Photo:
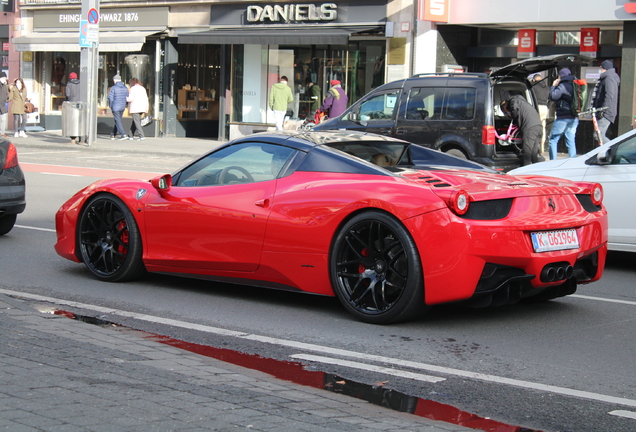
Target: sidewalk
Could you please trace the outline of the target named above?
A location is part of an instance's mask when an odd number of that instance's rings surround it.
[[[394,411],[350,397],[273,378],[269,375],[139,337],[135,333],[89,324],[57,315],[40,313],[21,300],[0,294],[0,429],[14,432],[31,431],[226,431],[244,429],[252,431],[300,432],[304,431],[329,432],[401,431],[440,432],[474,430],[459,426]]]
[[[61,135],[61,131],[45,131],[41,132],[27,132],[28,138],[16,138],[8,132],[9,140],[15,144],[19,151],[23,148],[36,148],[48,150],[57,149],[82,149],[88,152],[110,152],[145,155],[172,155],[176,157],[189,157],[194,158],[215,148],[224,142],[206,138],[191,138],[147,137],[144,141],[132,140],[111,140],[109,135],[98,135],[96,143],[89,147],[84,144],[70,144],[70,139]]]

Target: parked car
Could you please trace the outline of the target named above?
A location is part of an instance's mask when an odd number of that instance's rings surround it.
[[[402,139],[474,161],[495,169],[505,171],[520,166],[520,148],[496,139],[495,128],[502,136],[511,121],[500,109],[500,102],[513,95],[521,95],[536,107],[528,75],[564,66],[573,67],[589,63],[592,58],[572,54],[537,57],[520,61],[489,73],[445,73],[423,74],[385,84],[373,90],[359,100],[340,116],[315,126],[314,130],[325,130],[342,129],[370,132]]]
[[[600,183],[603,187],[605,196],[604,203],[608,212],[609,227],[608,234],[608,249],[618,251],[636,252],[636,201],[634,195],[636,188],[636,129],[626,133],[603,145],[583,155],[573,158],[558,159],[522,167],[510,172],[516,175],[533,175],[533,180],[538,175],[546,175],[578,181],[590,181]]]
[[[4,235],[11,231],[17,219],[17,214],[22,213],[26,207],[25,190],[25,179],[18,162],[18,157],[16,147],[9,140],[0,140],[0,235]]]
[[[545,300],[574,293],[578,284],[599,280],[603,272],[606,253],[607,218],[599,184],[554,179],[524,180],[501,174],[477,164],[403,141],[377,135],[337,131],[257,134],[235,140],[199,158],[177,172],[156,177],[149,182],[133,180],[101,180],[77,192],[56,214],[57,253],[71,261],[82,262],[96,278],[106,281],[126,281],[149,271],[339,297],[345,308],[358,319],[373,323],[387,323],[407,320],[424,311],[426,306],[467,299],[480,306],[514,303],[527,296]]]

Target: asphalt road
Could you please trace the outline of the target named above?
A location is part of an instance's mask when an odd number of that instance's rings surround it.
[[[96,152],[89,157],[71,148],[65,153],[20,152],[20,160],[28,170],[28,207],[9,236],[0,237],[0,287],[113,309],[108,314],[75,304],[76,311],[192,342],[217,346],[283,360],[300,360],[317,369],[366,383],[379,383],[413,396],[434,400],[470,413],[537,430],[554,431],[636,431],[636,322],[636,291],[634,284],[636,255],[612,253],[603,280],[580,288],[577,295],[541,304],[522,304],[492,309],[469,309],[456,305],[437,306],[416,322],[387,326],[374,326],[353,321],[335,299],[172,277],[152,275],[135,283],[111,284],[95,281],[81,265],[66,261],[55,254],[54,212],[77,190],[98,178],[95,172],[65,174],[30,163],[169,173],[185,163],[188,158],[168,157],[116,157]],[[384,367],[391,370],[363,370],[358,364]]]

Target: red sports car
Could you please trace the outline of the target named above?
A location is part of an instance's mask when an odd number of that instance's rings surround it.
[[[145,181],[115,179],[99,181],[76,193],[56,214],[57,238],[55,249],[64,258],[83,263],[97,278],[107,281],[128,281],[148,271],[327,295],[338,297],[346,309],[358,319],[372,323],[389,323],[411,319],[431,305],[464,300],[478,307],[514,303],[523,298],[546,300],[574,293],[578,284],[599,280],[603,272],[607,248],[607,215],[602,203],[603,192],[600,185],[546,177],[531,180],[498,173],[477,164],[399,140],[374,135],[339,131],[256,134],[229,142],[176,172]]]

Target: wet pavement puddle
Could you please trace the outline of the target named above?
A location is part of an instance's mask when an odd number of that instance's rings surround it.
[[[265,373],[280,379],[352,397],[396,411],[409,413],[425,418],[489,432],[541,432],[537,430],[507,424],[464,411],[450,405],[409,395],[377,385],[364,384],[323,372],[307,370],[305,365],[299,362],[277,360],[227,349],[192,343],[131,328],[141,337],[180,349]],[[78,315],[69,311],[56,310],[52,313],[91,324],[124,327],[115,323],[88,316]]]

